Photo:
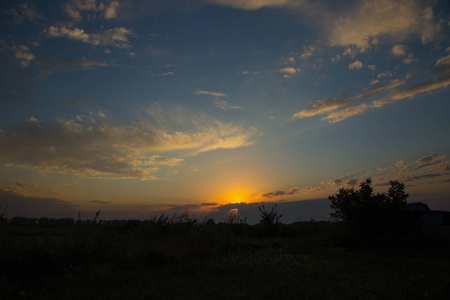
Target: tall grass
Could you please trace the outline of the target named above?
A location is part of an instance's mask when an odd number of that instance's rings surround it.
[[[399,246],[381,245],[375,247],[355,242],[345,224],[313,221],[287,225],[277,222],[276,236],[268,233],[266,224],[249,225],[241,218],[227,219],[217,224],[207,220],[200,221],[185,213],[170,215],[158,215],[144,221],[128,220],[121,222],[102,222],[62,227],[21,225],[8,223],[0,229],[0,283],[5,299],[13,299],[21,297],[37,299],[84,299],[88,298],[105,299],[169,299],[192,298],[204,299],[255,298],[261,299],[278,297],[284,299],[363,298],[368,299],[385,298],[391,295],[398,299],[430,297],[437,299],[444,297],[450,291],[445,283],[449,283],[450,246],[440,243],[428,248],[422,248],[409,244]]]

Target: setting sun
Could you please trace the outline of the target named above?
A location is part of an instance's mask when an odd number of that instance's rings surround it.
[[[247,192],[243,190],[232,190],[234,191],[227,192],[220,197],[220,204],[231,204],[235,203],[248,202],[248,199],[249,201],[251,195]]]

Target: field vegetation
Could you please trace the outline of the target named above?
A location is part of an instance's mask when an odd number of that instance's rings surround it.
[[[450,291],[450,245],[430,240],[425,237],[406,241],[388,241],[366,237],[343,222],[303,222],[286,225],[281,223],[276,210],[262,209],[262,223],[248,226],[245,220],[235,216],[217,224],[210,220],[199,221],[186,215],[158,216],[145,221],[132,220],[109,222],[69,222],[66,218],[62,225],[55,225],[57,220],[46,219],[28,226],[25,222],[2,222],[0,229],[0,278],[2,299],[265,299],[427,299],[446,299]]]

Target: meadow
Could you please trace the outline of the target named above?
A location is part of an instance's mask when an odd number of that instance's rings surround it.
[[[275,228],[268,228],[265,224],[249,225],[239,218],[229,219],[222,223],[196,220],[185,215],[171,217],[160,216],[147,221],[95,222],[76,224],[55,225],[50,222],[32,225],[8,223],[0,224],[0,291],[2,299],[447,299],[450,289],[450,245],[441,241],[435,241],[422,237],[413,240],[398,242],[373,240],[356,235],[344,223],[311,221],[291,224],[277,224]]]

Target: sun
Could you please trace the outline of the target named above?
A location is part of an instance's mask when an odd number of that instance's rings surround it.
[[[220,196],[220,203],[223,204],[229,204],[236,203],[247,202],[250,197],[249,193],[243,190],[234,190],[226,192]]]

